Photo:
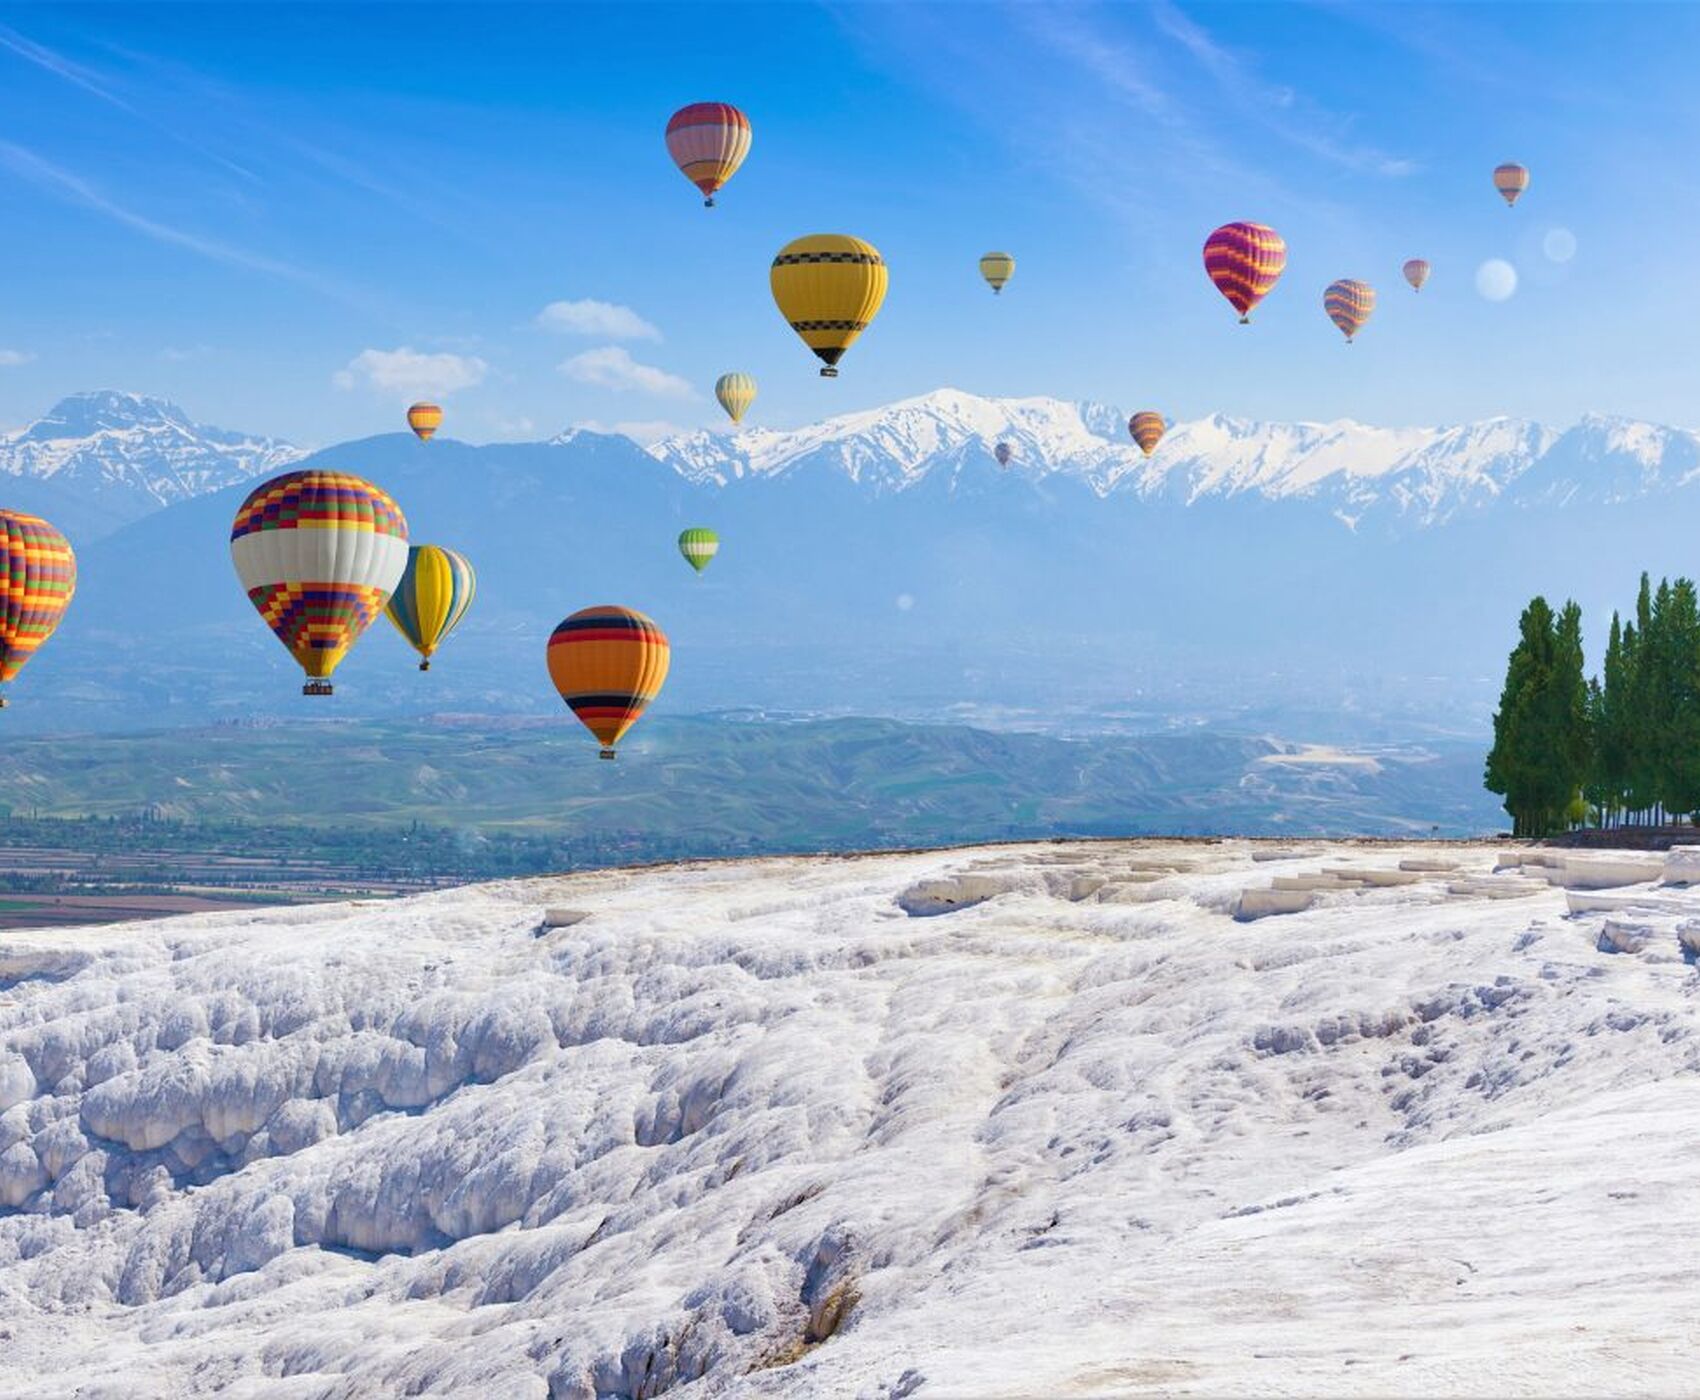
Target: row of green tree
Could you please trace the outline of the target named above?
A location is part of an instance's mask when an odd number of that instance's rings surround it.
[[[1585,675],[1580,608],[1572,600],[1555,614],[1544,598],[1535,597],[1521,615],[1519,641],[1510,656],[1484,779],[1487,789],[1503,796],[1517,836],[1541,836],[1586,823],[1604,826],[1658,824],[1700,811],[1700,597],[1692,580],[1661,581],[1655,590],[1643,573],[1632,621],[1614,613],[1601,674],[1591,679]]]

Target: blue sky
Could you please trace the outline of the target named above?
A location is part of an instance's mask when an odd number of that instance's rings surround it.
[[[203,420],[319,443],[391,429],[415,394],[441,395],[452,434],[474,440],[545,436],[569,424],[714,424],[713,377],[740,367],[762,384],[750,421],[784,426],[950,384],[976,392],[1092,398],[1169,413],[1430,423],[1514,413],[1563,425],[1589,409],[1700,427],[1690,342],[1700,295],[1689,267],[1700,192],[1691,154],[1700,135],[1700,13],[1683,6],[951,5],[583,6],[0,6],[0,425],[21,425],[72,389],[110,386],[168,395]],[[766,288],[771,253],[792,237],[821,230],[868,237],[892,265],[887,306],[832,383],[779,319]],[[737,102],[756,127],[751,157],[710,213],[667,160],[661,129],[674,107],[703,98]],[[1288,272],[1247,329],[1203,276],[1198,249],[1212,226],[1237,217],[1273,223],[1289,241]],[[1336,276],[1360,276],[1380,289],[1377,317],[1349,349],[1321,312],[1321,289]],[[977,255],[997,246],[1017,255],[1016,279],[995,301],[976,277]],[[1509,158],[1532,167],[1530,192],[1509,212],[1490,188],[1492,166]],[[1477,292],[1477,267],[1495,257],[1518,269],[1516,294],[1494,302]],[[1406,256],[1431,258],[1434,278],[1418,298],[1398,278]],[[618,310],[540,314],[552,303],[590,301]]]

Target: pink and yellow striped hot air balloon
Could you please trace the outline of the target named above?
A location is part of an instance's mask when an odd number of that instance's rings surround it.
[[[1414,290],[1420,291],[1430,276],[1431,266],[1427,259],[1413,258],[1403,264],[1402,271],[1405,278]]]
[[[1128,424],[1130,435],[1147,459],[1152,455],[1166,431],[1166,424],[1161,414],[1154,411],[1142,411],[1134,414]]]
[[[1240,315],[1241,324],[1249,322],[1249,313],[1272,289],[1286,265],[1286,246],[1281,236],[1268,226],[1240,221],[1227,224],[1215,230],[1206,241],[1203,252],[1205,268],[1213,283]]]
[[[1529,184],[1530,174],[1527,168],[1521,165],[1507,162],[1498,166],[1493,173],[1494,186],[1509,206],[1513,206]]]
[[[666,127],[666,141],[670,154],[681,171],[705,196],[704,207],[714,207],[715,194],[734,174],[748,154],[752,137],[751,124],[744,113],[730,104],[718,102],[693,103],[674,112]]]
[[[1374,289],[1367,283],[1354,279],[1340,279],[1330,284],[1324,294],[1325,312],[1342,332],[1349,343],[1373,313],[1376,297]]]
[[[0,687],[13,680],[25,663],[57,628],[74,595],[77,579],[76,559],[69,543],[55,527],[36,516],[0,509]],[[0,692],[0,709],[8,704],[5,695]]]

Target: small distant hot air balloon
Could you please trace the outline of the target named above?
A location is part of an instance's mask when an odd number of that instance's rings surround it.
[[[240,582],[257,611],[307,673],[304,695],[331,695],[330,677],[351,646],[383,610],[406,569],[409,556],[407,526],[401,510],[387,493],[359,477],[337,471],[308,469],[286,473],[253,489],[236,514],[231,537],[231,553]]]
[[[1015,267],[1015,260],[1010,254],[1003,252],[990,252],[980,257],[979,266],[982,277],[991,287],[995,294],[1000,294],[1003,287],[1013,274]]]
[[[877,314],[887,292],[888,271],[877,249],[863,240],[846,235],[818,234],[793,240],[776,255],[770,271],[770,285],[778,309],[806,345],[823,361],[822,377],[837,377],[837,361]]]
[[[13,680],[30,657],[54,633],[74,595],[77,579],[75,554],[65,537],[52,525],[36,516],[0,509],[0,687]],[[0,691],[0,709],[9,703]]]
[[[1166,423],[1161,414],[1154,411],[1142,411],[1134,414],[1128,424],[1130,435],[1147,458],[1152,455],[1166,431]]]
[[[682,531],[678,539],[678,547],[681,554],[696,572],[700,575],[717,553],[719,548],[719,538],[713,530],[705,527],[691,527]]]
[[[723,409],[735,424],[739,423],[757,395],[757,385],[755,379],[747,373],[732,372],[720,375],[715,385],[715,396]]]
[[[461,553],[434,545],[411,546],[405,569],[386,607],[386,614],[403,637],[421,655],[420,671],[429,671],[433,652],[463,619],[476,593],[476,576],[470,563]]]
[[[552,633],[546,653],[550,677],[565,703],[602,745],[600,758],[615,759],[615,746],[661,690],[669,669],[670,651],[667,639],[655,622],[644,614],[628,608],[608,605],[582,609],[562,621]]]
[[[1006,468],[1013,455],[1013,450],[1007,442],[999,441],[994,448],[994,456],[1000,468]]]
[[[1431,271],[1431,265],[1427,260],[1416,258],[1405,261],[1402,269],[1405,279],[1415,290],[1420,291],[1428,279]]]
[[[1530,173],[1526,167],[1513,163],[1505,163],[1498,166],[1493,173],[1493,182],[1496,189],[1509,206],[1513,206],[1519,197],[1527,189],[1530,179]]]
[[[751,124],[743,112],[729,104],[717,102],[691,104],[676,111],[666,127],[666,142],[671,156],[681,171],[704,194],[704,207],[714,207],[714,194],[732,177],[748,154],[752,137]]]
[[[1249,312],[1272,290],[1286,263],[1286,244],[1277,232],[1265,225],[1241,221],[1223,225],[1211,234],[1204,245],[1203,256],[1207,273],[1220,292],[1239,313],[1242,324],[1249,322]]]
[[[414,404],[407,410],[407,422],[418,438],[428,441],[437,431],[443,421],[443,410],[436,404],[422,401]]]
[[[1349,344],[1373,312],[1376,300],[1374,289],[1367,283],[1354,279],[1341,279],[1331,283],[1325,291],[1324,304],[1326,313],[1342,332]]]

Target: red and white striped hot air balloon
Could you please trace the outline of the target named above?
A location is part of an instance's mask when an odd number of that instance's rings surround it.
[[[715,194],[737,170],[749,152],[752,135],[751,125],[746,115],[735,106],[719,102],[693,103],[674,112],[666,127],[666,141],[671,156],[681,171],[705,196],[704,207],[714,207]]]

